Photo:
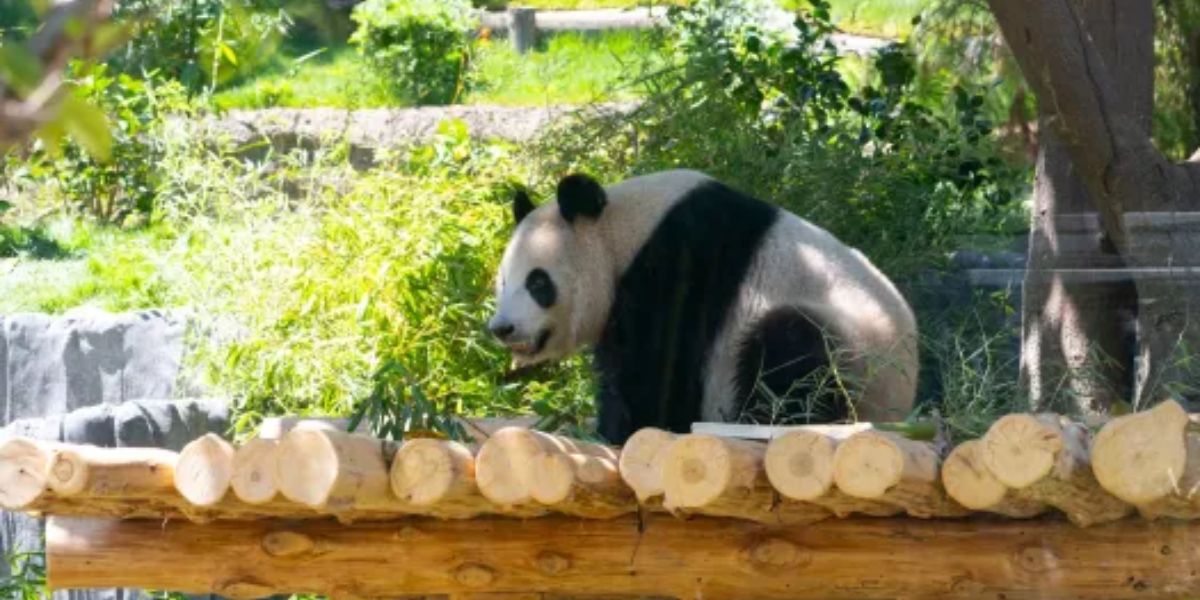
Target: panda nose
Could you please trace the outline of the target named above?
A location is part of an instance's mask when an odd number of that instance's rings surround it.
[[[488,327],[491,333],[498,339],[502,341],[511,336],[515,329],[515,327],[510,323],[494,319],[489,323]]]

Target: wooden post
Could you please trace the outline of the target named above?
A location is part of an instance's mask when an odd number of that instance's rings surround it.
[[[395,523],[357,523],[347,527],[331,521],[214,523],[202,526],[180,521],[51,518],[47,526],[48,584],[54,589],[133,587],[254,599],[276,593],[315,593],[337,598],[377,598],[444,594],[523,593],[725,599],[739,598],[786,599],[939,598],[1029,600],[1049,598],[1184,597],[1200,595],[1200,577],[1195,568],[1200,523],[1125,521],[1094,528],[1079,528],[1062,520],[1012,521],[923,521],[907,519],[835,519],[803,527],[776,527],[745,521],[699,517],[685,522],[652,513],[640,522],[634,515],[604,521],[551,517],[524,521],[504,518],[446,521],[419,519]]]
[[[510,7],[508,11],[509,21],[509,35],[515,50],[521,54],[526,53],[536,45],[537,40],[536,9],[524,7]]]

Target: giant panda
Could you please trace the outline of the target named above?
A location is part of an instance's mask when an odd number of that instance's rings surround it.
[[[765,406],[779,406],[782,398],[812,397],[825,400],[777,417],[776,422],[833,422],[845,420],[899,420],[908,414],[915,394],[918,360],[915,319],[910,307],[891,281],[860,253],[813,224],[694,170],[671,170],[634,177],[606,187],[587,175],[573,174],[558,181],[555,202],[536,207],[523,189],[514,194],[513,210],[516,226],[502,257],[496,278],[496,306],[487,328],[511,351],[516,367],[560,359],[584,347],[592,347],[598,382],[598,433],[619,445],[638,429],[652,426],[686,434],[696,421],[737,421]]]

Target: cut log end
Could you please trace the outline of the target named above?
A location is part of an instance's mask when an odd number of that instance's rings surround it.
[[[1151,503],[1174,493],[1187,467],[1188,450],[1185,436],[1189,421],[1188,415],[1178,403],[1168,400],[1146,411],[1114,419],[1105,425],[1093,440],[1091,457],[1094,473],[1101,486],[1118,498],[1130,503],[1140,505]]]
[[[477,483],[483,495],[501,507],[512,507],[532,502],[531,488],[535,458],[544,454],[535,434],[531,431],[516,427],[506,427],[495,432],[482,446],[476,457],[476,471]]]
[[[677,438],[676,434],[655,428],[643,428],[629,438],[621,451],[619,459],[619,470],[622,478],[634,491],[640,503],[664,494],[662,482],[662,462],[666,451]]]
[[[733,474],[734,461],[726,441],[714,436],[700,434],[684,436],[672,444],[663,460],[662,479],[669,507],[681,508],[702,507],[717,501],[728,488]]]
[[[1000,504],[1008,493],[1009,488],[996,479],[984,463],[982,455],[983,446],[980,440],[969,440],[956,447],[945,460],[942,469],[942,480],[947,493],[956,501],[965,507],[975,510],[987,510]]]
[[[835,452],[835,442],[827,435],[816,432],[798,430],[789,432],[770,441],[764,457],[766,474],[771,483],[783,496],[796,500],[812,500],[827,494],[832,488],[834,480],[833,460]]]
[[[889,435],[875,431],[866,431],[854,435],[838,446],[835,454],[834,481],[840,490],[852,496],[860,498],[880,498],[890,489],[901,482],[905,468],[905,455],[903,451]]]
[[[396,496],[405,502],[417,506],[432,506],[453,494],[456,488],[465,485],[473,487],[474,471],[474,459],[468,449],[460,443],[433,439],[414,439],[404,443],[395,456],[390,474],[391,487]]]
[[[0,507],[11,510],[21,510],[37,500],[47,490],[47,471],[49,459],[46,451],[34,441],[23,438],[13,438],[0,444]]]
[[[175,467],[175,486],[182,496],[195,506],[205,507],[215,505],[223,499],[230,487],[233,471],[234,448],[231,444],[213,433],[209,433],[191,442],[182,449]]]
[[[993,424],[983,439],[985,464],[1000,482],[1009,487],[1023,489],[1046,477],[1054,467],[1059,454],[1063,450],[1062,428],[1054,426],[1052,415],[1011,414],[1003,417]]]
[[[238,498],[250,504],[264,504],[274,499],[279,491],[277,479],[277,441],[270,439],[253,439],[238,447],[234,455],[231,487]]]
[[[278,455],[278,480],[279,490],[288,500],[316,508],[323,507],[333,492],[340,473],[339,452],[330,436],[341,434],[331,429],[311,426],[294,428],[282,437],[277,449]]]
[[[59,448],[51,451],[48,463],[47,478],[47,485],[58,494],[65,496],[77,495],[83,491],[88,481],[88,466],[85,460],[78,451],[68,448]]]

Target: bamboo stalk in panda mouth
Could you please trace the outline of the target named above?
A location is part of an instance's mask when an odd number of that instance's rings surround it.
[[[982,439],[984,463],[997,480],[1009,487],[1019,490],[1028,498],[1054,507],[1065,513],[1070,520],[1081,526],[1107,522],[1122,518],[1131,512],[1132,506],[1106,491],[1099,483],[1093,471],[1089,454],[1091,435],[1085,427],[1054,414],[1010,414],[996,421]]]
[[[636,511],[637,504],[632,490],[621,481],[616,452],[611,448],[517,427],[506,427],[496,432],[483,443],[476,457],[476,482],[483,495],[506,511],[537,513],[551,508],[557,512],[588,518],[609,518]]]
[[[764,468],[765,444],[704,434],[683,435],[668,447],[662,460],[663,507],[675,513],[731,517],[770,523],[801,524],[815,522],[830,517],[830,511],[811,503],[792,501],[783,502],[771,485]]]
[[[834,457],[834,480],[839,490],[851,496],[891,504],[903,508],[909,515],[924,518],[965,516],[969,511],[948,497],[939,478],[939,458],[931,443],[911,440],[891,432],[870,430],[856,433],[837,446]]]
[[[1176,401],[1167,400],[1146,411],[1111,419],[1094,438],[1091,451],[1092,468],[1098,482],[1106,490],[1121,500],[1133,505],[1147,518],[1168,517],[1182,519],[1200,519],[1200,432],[1195,431],[1190,417]]]

